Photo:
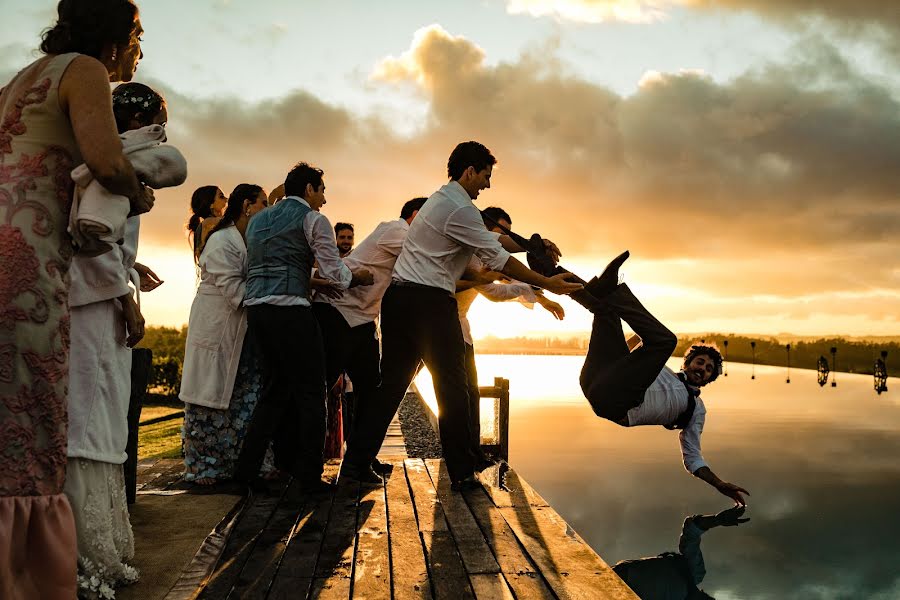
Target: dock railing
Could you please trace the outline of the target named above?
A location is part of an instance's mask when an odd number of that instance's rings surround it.
[[[487,415],[481,414],[481,439],[482,449],[491,456],[508,462],[509,456],[509,380],[501,377],[495,377],[493,386],[479,386],[480,398],[494,399],[490,421],[493,426],[489,428],[485,427],[485,419]],[[484,409],[484,403],[482,403],[482,412]]]

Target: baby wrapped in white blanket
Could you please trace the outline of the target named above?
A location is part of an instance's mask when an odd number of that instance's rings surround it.
[[[111,193],[95,180],[87,165],[81,164],[71,172],[76,188],[68,228],[81,255],[96,256],[112,250],[112,244],[121,243],[125,233],[126,221],[130,211],[130,204],[127,197]],[[178,149],[163,143],[167,140],[165,129],[162,125],[152,125],[120,134],[125,155],[130,160],[140,182],[153,189],[178,186],[187,179],[187,161]]]

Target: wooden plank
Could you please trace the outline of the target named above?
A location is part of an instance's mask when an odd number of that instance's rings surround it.
[[[312,578],[297,578],[281,576],[280,572],[274,581],[267,598],[269,600],[294,600],[306,598],[312,584]]]
[[[360,486],[360,498],[357,511],[358,530],[354,569],[354,598],[361,600],[391,600],[391,583],[390,554],[384,485],[365,484]]]
[[[475,597],[480,600],[516,600],[505,580],[502,575],[498,573],[492,574],[479,574],[471,575],[471,580],[474,591]]]
[[[507,463],[503,462],[481,472],[480,478],[484,485],[486,491],[495,505],[500,508],[507,507],[546,507],[550,505],[530,485],[523,481],[513,469]]]
[[[431,586],[422,545],[404,466],[401,462],[396,464],[385,481],[390,552],[391,575],[394,600],[419,600],[432,598]]]
[[[142,472],[136,488],[137,490],[148,489],[163,489],[156,485],[156,481],[160,478],[171,472],[176,464],[183,470],[183,461],[180,459],[160,459],[154,463],[151,467]]]
[[[435,600],[458,600],[475,598],[473,591],[452,535],[449,531],[421,531],[424,546],[431,577],[431,582]]]
[[[419,531],[423,532],[448,531],[447,525],[440,502],[425,465],[421,459],[406,459],[404,463],[407,477],[411,491],[411,495],[415,509]]]
[[[265,598],[291,536],[297,516],[307,498],[300,495],[299,484],[293,480],[282,496],[279,504],[257,539],[251,552],[243,566],[229,596],[235,598]]]
[[[210,577],[205,588],[201,592],[198,598],[207,598],[217,600],[226,597],[234,585],[257,540],[279,502],[281,496],[252,496],[250,502],[229,537],[220,562],[221,567]]]
[[[573,599],[592,600],[596,598],[608,598],[616,600],[636,600],[636,596],[612,570],[550,506],[515,505],[498,509],[555,594],[562,600]],[[521,477],[515,477],[521,492],[517,499],[535,497],[529,494],[530,486]]]
[[[426,460],[425,463],[437,492],[444,514],[454,538],[468,574],[477,574],[500,573],[500,568],[482,532],[474,518],[462,494],[452,491],[449,474],[444,460]]]
[[[325,579],[320,578],[313,581],[313,586],[310,594],[310,598],[316,600],[349,600],[351,592],[351,579],[342,577],[334,577]]]
[[[354,558],[357,518],[357,506],[360,485],[357,481],[343,480],[338,483],[315,570],[315,579],[313,583],[314,598],[316,593],[327,598],[338,597],[333,594],[343,594],[342,590],[346,589],[347,594],[340,597],[349,598]]]

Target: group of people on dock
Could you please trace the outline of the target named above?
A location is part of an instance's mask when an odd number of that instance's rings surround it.
[[[328,491],[333,483],[322,479],[327,437],[347,436],[340,477],[377,484],[386,468],[376,458],[390,422],[422,362],[432,373],[439,409],[439,434],[453,490],[478,486],[478,472],[493,462],[480,448],[478,387],[473,344],[465,314],[477,295],[540,305],[561,320],[565,311],[541,291],[570,296],[594,314],[593,332],[580,383],[596,414],[624,426],[656,424],[679,429],[685,468],[743,506],[745,489],[717,478],[699,453],[705,410],[698,390],[717,377],[723,360],[713,345],[691,345],[679,374],[664,367],[677,340],[619,281],[618,269],[629,253],[616,257],[601,275],[585,282],[557,265],[561,252],[551,241],[514,235],[510,214],[496,206],[480,212],[473,203],[490,185],[496,159],[483,144],[469,140],[454,147],[447,162],[448,182],[432,194],[401,203],[398,217],[382,222],[353,249],[353,225],[333,227],[321,210],[326,203],[324,171],[303,161],[296,164],[272,194],[256,184],[241,183],[227,196],[216,186],[201,187],[192,195],[190,231],[200,280],[191,309],[180,396],[186,405],[183,431],[185,478],[199,485],[261,491],[269,478],[292,477],[307,494]],[[137,261],[140,217],[154,206],[153,189],[180,185],[186,178],[186,159],[164,141],[168,110],[161,93],[131,80],[141,56],[139,9],[129,0],[62,0],[56,25],[43,33],[42,56],[19,72],[0,92],[0,598],[34,598],[83,597],[112,597],[115,586],[135,581],[138,574],[127,563],[134,551],[123,483],[131,361],[130,350],[145,334],[138,295],[163,283],[153,271]],[[326,394],[342,378],[353,383],[353,400],[345,406],[345,423],[328,419]],[[511,255],[527,251],[531,268]],[[637,334],[626,341],[621,320]],[[109,93],[109,82],[125,82]]]

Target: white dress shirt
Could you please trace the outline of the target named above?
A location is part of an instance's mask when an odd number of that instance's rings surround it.
[[[340,258],[332,226],[326,216],[317,211],[311,211],[304,217],[303,230],[318,265],[319,276],[336,284],[340,289],[348,290],[353,274]],[[247,306],[265,304],[281,306],[310,306],[309,298],[293,295],[270,295],[260,298],[248,299],[243,303]],[[287,196],[280,201],[292,199],[308,207],[306,200],[296,196]]]
[[[645,392],[644,401],[639,405],[629,410],[627,414],[629,426],[650,425],[671,425],[688,407],[688,393],[682,382],[670,368],[664,366],[657,378]],[[705,422],[706,412],[705,406],[698,395],[692,417],[686,428],[680,431],[679,437],[685,468],[692,473],[707,464],[701,455],[700,439]]]
[[[507,283],[493,283],[477,286],[458,292],[456,296],[458,311],[464,342],[470,346],[474,345],[470,325],[467,314],[472,304],[479,294],[494,302],[517,300],[523,305],[530,309],[534,306],[537,299],[534,291],[530,285],[514,281]],[[473,256],[469,263],[470,268],[478,270],[483,269],[483,264],[477,256]]]
[[[402,281],[440,288],[454,295],[457,280],[461,277],[471,256],[475,254],[491,269],[501,271],[511,256],[503,249],[496,236],[486,229],[480,213],[463,187],[457,181],[451,181],[433,194],[424,205],[411,225],[406,241],[394,267],[393,278]]]
[[[351,328],[375,321],[380,313],[381,301],[385,292],[390,284],[393,269],[409,230],[409,225],[404,218],[394,220],[383,222],[343,259],[345,264],[351,269],[366,268],[372,273],[374,281],[371,286],[360,286],[346,291],[340,298],[332,299],[318,293],[313,301],[332,304],[342,315]]]

